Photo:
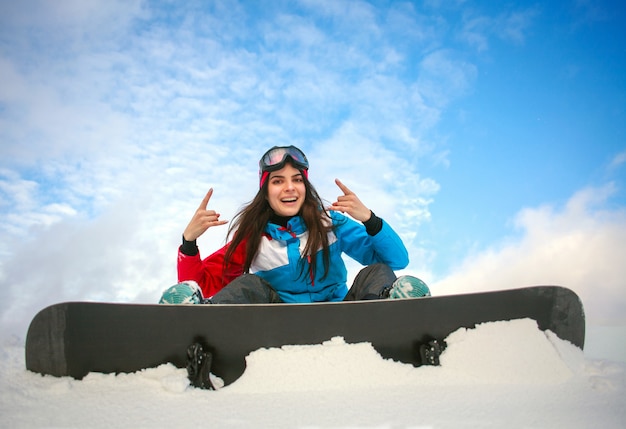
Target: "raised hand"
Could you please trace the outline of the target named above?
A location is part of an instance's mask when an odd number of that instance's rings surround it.
[[[359,199],[356,194],[344,185],[339,179],[335,179],[335,182],[344,194],[338,197],[336,202],[335,202],[330,206],[330,210],[337,211],[348,214],[358,221],[364,222],[370,219],[371,215],[371,210],[364,205]]]
[[[220,214],[212,210],[207,209],[209,201],[213,193],[213,188],[209,189],[209,190],[184,231],[183,236],[187,241],[194,241],[210,228],[210,227],[223,225],[229,222],[227,221],[219,220]]]

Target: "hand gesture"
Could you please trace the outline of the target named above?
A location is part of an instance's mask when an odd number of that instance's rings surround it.
[[[371,215],[371,210],[364,205],[355,194],[342,183],[339,179],[335,179],[335,182],[344,194],[339,196],[336,201],[330,206],[330,210],[337,211],[348,214],[358,221],[364,222],[370,219]]]
[[[208,203],[213,193],[212,187],[207,193],[185,230],[183,234],[184,239],[188,241],[194,241],[210,228],[210,227],[222,225],[228,223],[228,221],[219,220],[220,214],[212,210],[207,210]]]

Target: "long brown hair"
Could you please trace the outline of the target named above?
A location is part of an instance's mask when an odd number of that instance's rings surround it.
[[[233,237],[225,254],[224,269],[226,271],[236,249],[242,244],[246,245],[243,271],[248,272],[257,253],[267,224],[274,213],[267,199],[269,180],[266,180],[254,198],[237,213],[229,228],[228,235]],[[305,274],[304,270],[306,260],[310,261],[310,272],[314,279],[317,268],[316,252],[320,249],[322,250],[324,269],[323,279],[329,273],[330,255],[328,234],[333,228],[329,213],[325,210],[323,202],[305,174],[302,175],[306,191],[305,200],[299,214],[302,218],[307,228],[309,235],[301,260],[301,275]]]

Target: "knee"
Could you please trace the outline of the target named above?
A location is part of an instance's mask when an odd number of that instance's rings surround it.
[[[244,273],[230,282],[227,286],[228,288],[249,287],[263,284],[264,280],[260,277],[254,274]]]
[[[363,277],[374,276],[380,276],[386,278],[392,278],[392,282],[396,277],[394,272],[390,266],[384,263],[375,263],[364,268],[360,271],[358,275]]]

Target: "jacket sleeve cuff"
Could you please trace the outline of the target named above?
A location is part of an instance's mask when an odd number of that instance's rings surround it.
[[[364,222],[363,223],[366,229],[367,235],[373,236],[377,234],[381,231],[383,224],[383,220],[374,214],[372,210],[370,219]]]
[[[182,245],[180,246],[180,250],[184,255],[191,256],[196,256],[199,252],[197,245],[196,240],[190,241],[185,240],[184,236],[183,235],[182,241]]]

